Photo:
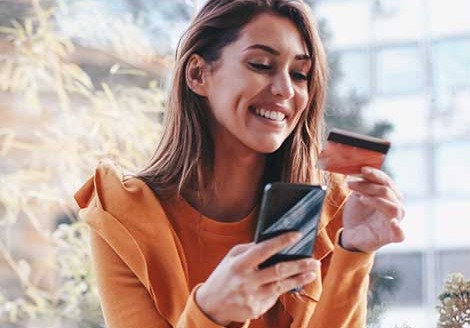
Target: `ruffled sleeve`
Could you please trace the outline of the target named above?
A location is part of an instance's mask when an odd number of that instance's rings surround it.
[[[367,290],[368,292],[369,273],[372,268],[374,253],[351,252],[344,249],[337,243],[342,230],[342,216],[343,208],[348,196],[348,191],[344,188],[336,188],[329,191],[326,198],[315,245],[313,257],[321,261],[321,271],[317,273],[318,278],[304,287],[303,291],[298,295],[285,294],[281,299],[293,320],[290,328],[315,328],[319,327],[338,328],[362,328],[366,326]]]
[[[206,316],[195,302],[194,295],[196,288],[192,291],[188,290],[186,264],[181,245],[168,220],[158,200],[152,192],[142,181],[135,179],[124,181],[118,168],[111,161],[103,161],[98,164],[94,175],[75,194],[76,201],[80,208],[79,215],[90,226],[90,242],[92,259],[102,306],[106,323],[109,328],[158,328],[169,327],[192,328],[200,327],[217,328],[221,327]]]

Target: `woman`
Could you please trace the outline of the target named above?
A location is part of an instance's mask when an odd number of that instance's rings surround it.
[[[123,180],[114,164],[102,162],[94,175],[76,195],[83,216],[90,225],[92,253],[105,318],[109,328],[150,327],[365,327],[368,276],[373,260],[373,252],[385,244],[401,241],[404,237],[399,222],[403,216],[401,198],[391,179],[382,171],[363,167],[363,181],[349,182],[350,196],[339,178],[314,170],[323,131],[323,110],[327,80],[325,55],[308,7],[300,1],[284,0],[209,0],[196,17],[180,42],[169,102],[165,132],[151,162],[137,177]],[[270,181],[319,184],[328,181],[329,189],[312,258],[282,263],[258,271],[258,264],[294,242],[299,235],[289,233],[258,244],[252,243],[258,207],[263,186]],[[286,293],[297,286],[305,286],[300,293]]]

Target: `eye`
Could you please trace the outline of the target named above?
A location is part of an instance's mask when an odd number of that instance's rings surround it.
[[[308,75],[298,72],[294,72],[293,71],[292,76],[295,80],[302,81],[307,81],[308,79]]]
[[[249,63],[250,67],[254,68],[255,70],[262,71],[267,71],[271,69],[272,67],[270,65],[255,63]]]

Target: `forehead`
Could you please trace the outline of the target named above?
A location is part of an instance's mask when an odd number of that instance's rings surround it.
[[[249,22],[242,30],[239,39],[235,43],[240,47],[247,47],[253,44],[265,44],[274,48],[282,53],[292,54],[292,56],[303,54],[309,54],[304,40],[298,28],[293,22],[286,18],[278,16],[272,14],[262,13]]]

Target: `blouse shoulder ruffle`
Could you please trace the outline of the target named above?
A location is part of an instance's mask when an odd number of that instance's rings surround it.
[[[124,180],[120,169],[112,161],[106,160],[98,163],[94,174],[76,193],[74,197],[80,208],[79,215],[83,220],[109,244],[147,289],[161,315],[174,326],[177,322],[186,305],[186,301],[190,294],[187,284],[187,271],[182,247],[162,208],[158,199],[142,180],[134,178]]]

